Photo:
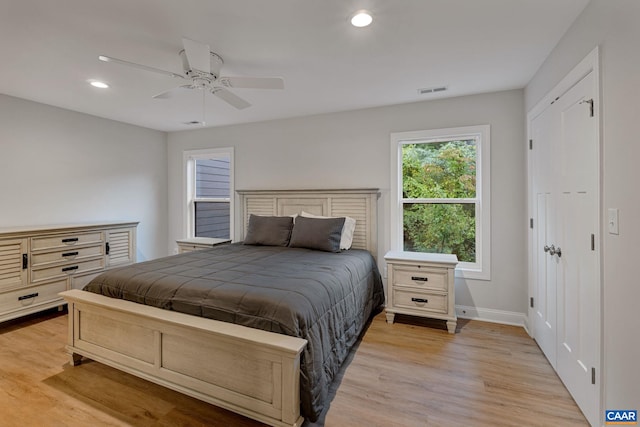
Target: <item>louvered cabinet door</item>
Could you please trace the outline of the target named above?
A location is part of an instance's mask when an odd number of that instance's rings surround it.
[[[136,231],[135,227],[128,227],[126,228],[111,229],[106,231],[107,259],[107,268],[130,264],[136,262]]]
[[[27,254],[27,239],[4,239],[0,241],[0,291],[16,289],[23,287],[27,285],[27,267],[24,263],[24,258]]]

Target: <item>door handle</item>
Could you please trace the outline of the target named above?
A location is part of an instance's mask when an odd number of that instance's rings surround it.
[[[557,247],[556,249],[555,245],[551,245],[550,247],[545,245],[543,249],[545,251],[543,252],[548,252],[551,256],[555,255],[559,255],[557,256],[560,257],[562,256],[562,252],[560,247]]]

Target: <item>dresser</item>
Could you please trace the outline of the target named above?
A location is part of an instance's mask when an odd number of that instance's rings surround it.
[[[457,317],[455,311],[455,299],[454,284],[455,268],[458,262],[456,255],[443,254],[421,253],[398,251],[390,251],[385,256],[388,274],[386,317],[388,323],[393,323],[397,313],[446,320],[448,333],[455,333],[457,322]]]
[[[0,229],[0,322],[65,304],[58,293],[72,288],[81,289],[92,279],[106,269],[134,263],[136,259],[136,234],[137,222],[109,222],[109,223]]]
[[[179,253],[184,253],[199,250],[211,248],[211,247],[223,244],[229,243],[232,241],[229,239],[216,238],[200,237],[181,239],[176,241],[179,249]]]

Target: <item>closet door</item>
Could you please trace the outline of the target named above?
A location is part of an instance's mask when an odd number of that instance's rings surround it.
[[[599,183],[598,150],[598,138],[595,113],[592,117],[592,103],[595,96],[595,80],[591,72],[557,101],[560,112],[561,138],[559,193],[557,246],[561,249],[561,253],[556,255],[560,265],[558,283],[557,372],[580,407],[590,421],[600,419],[597,412],[599,397],[596,378],[600,347],[600,284],[599,272],[598,187]]]
[[[536,286],[533,296],[534,300],[533,321],[536,341],[554,368],[556,367],[557,313],[557,262],[553,257],[549,256],[550,246],[556,239],[555,229],[556,225],[556,203],[557,195],[554,190],[557,184],[555,174],[557,156],[554,152],[560,131],[557,109],[552,105],[532,120],[532,138],[535,148],[531,154],[532,192],[535,223],[533,245],[533,273]]]
[[[599,132],[598,127],[596,57],[578,72],[574,71],[561,83],[565,90],[558,90],[552,101],[542,105],[529,119],[529,132],[532,143],[529,159],[530,186],[529,195],[533,224],[530,242],[530,260],[532,307],[529,313],[532,321],[533,336],[592,426],[599,424],[601,391],[599,378],[601,339],[600,309],[601,305],[600,257],[599,250]]]

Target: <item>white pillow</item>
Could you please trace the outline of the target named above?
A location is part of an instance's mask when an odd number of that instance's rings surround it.
[[[344,250],[348,250],[352,246],[352,242],[356,224],[356,219],[346,216],[345,217],[345,221],[342,229],[340,245],[340,249]],[[310,218],[323,218],[328,219],[337,217],[329,217],[316,215],[302,211],[300,216]]]

